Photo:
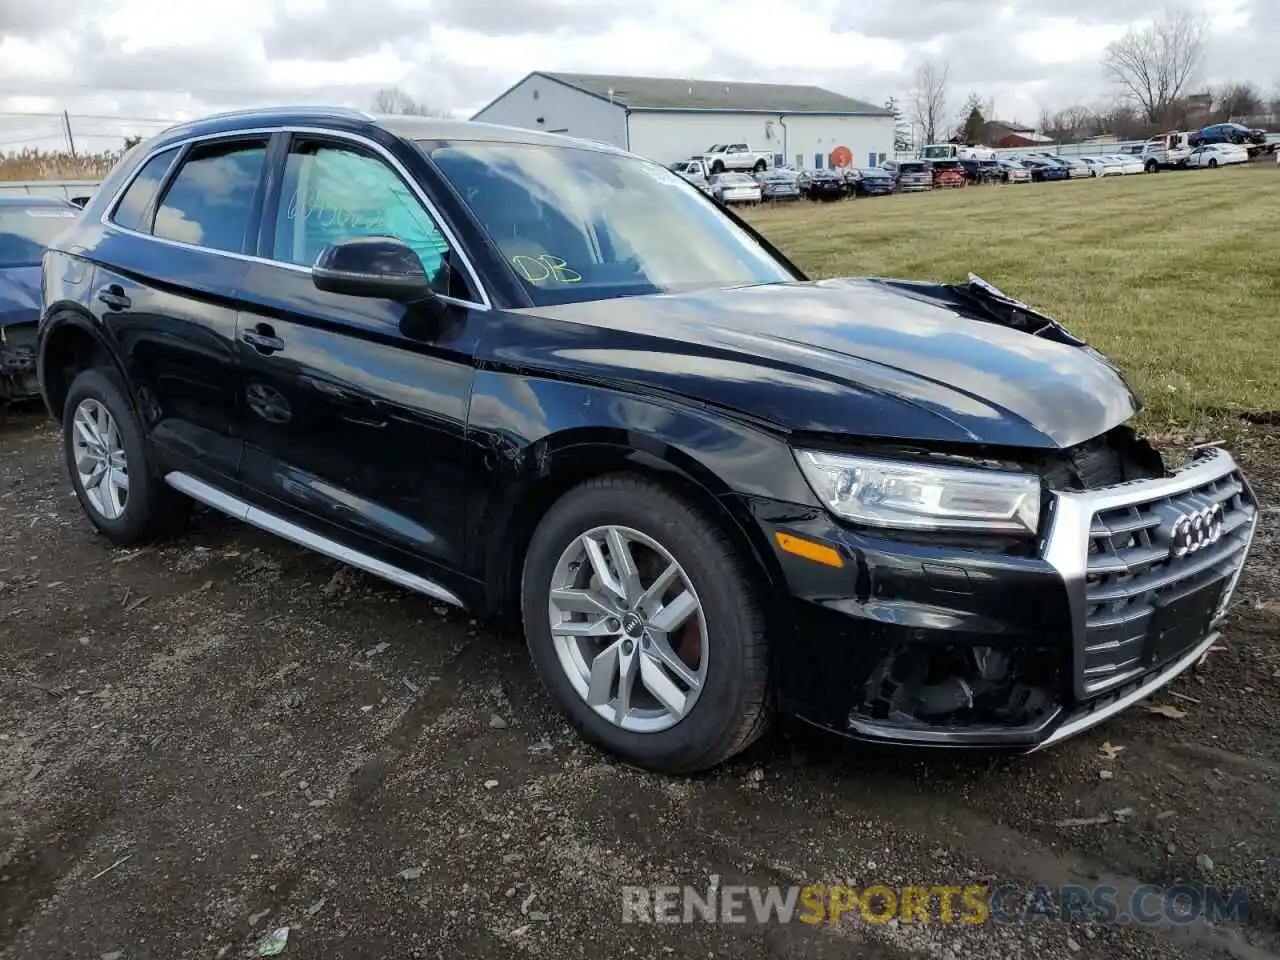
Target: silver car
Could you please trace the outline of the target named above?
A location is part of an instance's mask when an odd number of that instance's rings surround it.
[[[712,195],[725,204],[739,203],[758,204],[762,199],[762,189],[760,183],[745,173],[730,172],[718,174],[711,177],[710,183]]]

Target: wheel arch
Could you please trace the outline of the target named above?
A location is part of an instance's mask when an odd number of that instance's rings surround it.
[[[784,581],[780,567],[748,510],[716,473],[690,453],[664,441],[623,431],[569,431],[540,440],[533,455],[538,465],[534,473],[513,482],[494,498],[501,506],[490,511],[478,528],[486,531],[482,553],[487,615],[508,620],[519,616],[520,585],[526,554],[536,527],[555,502],[581,483],[616,472],[644,476],[660,483],[692,501],[732,538],[766,591],[780,589]]]
[[[127,385],[123,367],[115,353],[91,316],[74,304],[55,304],[49,311],[47,324],[40,337],[37,366],[42,395],[51,415],[60,422],[66,397],[76,375],[83,370],[96,366],[110,366]],[[132,396],[126,390],[126,398],[132,403]]]

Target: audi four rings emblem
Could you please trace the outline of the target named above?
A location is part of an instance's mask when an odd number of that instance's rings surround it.
[[[1219,504],[1196,511],[1181,513],[1173,523],[1171,531],[1171,554],[1176,558],[1185,557],[1217,542],[1223,534],[1224,516],[1223,507]]]

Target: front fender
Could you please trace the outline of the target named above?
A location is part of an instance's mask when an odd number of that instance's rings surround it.
[[[469,551],[473,570],[484,571],[486,580],[498,573],[514,542],[530,534],[542,512],[567,488],[591,476],[624,469],[666,474],[698,490],[703,500],[732,517],[759,560],[768,566],[771,556],[743,505],[751,500],[766,499],[822,509],[799,470],[785,437],[714,411],[662,396],[620,391],[606,386],[484,370],[477,372],[469,415],[469,445],[476,459],[471,474],[479,480],[470,500]]]

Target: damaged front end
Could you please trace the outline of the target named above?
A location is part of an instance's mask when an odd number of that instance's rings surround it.
[[[36,341],[37,327],[34,322],[0,324],[0,403],[11,401],[27,400],[40,395],[36,367]]]
[[[809,588],[795,640],[820,675],[787,686],[801,695],[791,708],[805,720],[862,740],[954,747],[965,746],[1034,750],[1097,724],[1161,687],[1203,657],[1218,635],[1249,548],[1258,516],[1257,500],[1228,452],[1209,448],[1176,470],[1167,470],[1157,452],[1124,425],[1077,447],[1039,455],[1024,465],[1040,474],[1043,491],[1042,520],[1034,540],[1016,540],[844,530],[839,534],[856,567],[853,595],[838,596],[832,581]]]

